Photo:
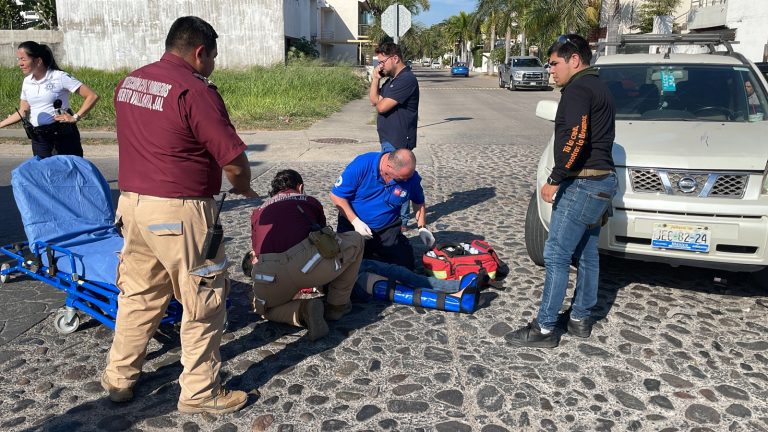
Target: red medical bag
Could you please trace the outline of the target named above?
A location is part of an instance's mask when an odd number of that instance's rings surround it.
[[[476,239],[469,243],[449,244],[440,244],[424,254],[422,258],[424,268],[427,274],[438,279],[445,279],[458,280],[464,275],[470,273],[480,273],[483,269],[491,280],[495,279],[496,273],[501,263],[496,253],[488,243],[482,240]]]

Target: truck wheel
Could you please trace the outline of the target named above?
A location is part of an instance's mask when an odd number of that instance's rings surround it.
[[[537,195],[535,191],[531,197],[526,214],[525,223],[525,243],[527,252],[530,258],[537,266],[544,266],[544,247],[548,237],[548,233],[540,219],[537,201]]]
[[[505,86],[503,79],[501,74],[499,74],[499,88],[504,88]]]

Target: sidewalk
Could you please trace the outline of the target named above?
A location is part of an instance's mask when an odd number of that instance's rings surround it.
[[[291,161],[303,162],[310,161],[337,161],[351,160],[354,156],[367,151],[375,151],[380,149],[375,124],[375,115],[366,98],[354,101],[345,105],[340,111],[304,130],[278,131],[243,131],[238,133],[248,147],[247,153],[250,160],[262,162]],[[31,149],[27,138],[22,129],[1,129],[0,138],[18,138],[18,144],[0,144],[0,156],[22,157],[31,155]],[[118,154],[117,144],[93,145],[85,144],[84,149],[85,158],[115,158]],[[84,139],[116,139],[116,133],[111,131],[95,131],[83,130],[80,135]]]

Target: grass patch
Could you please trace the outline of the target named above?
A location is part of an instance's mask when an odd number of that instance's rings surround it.
[[[286,66],[256,67],[245,70],[216,70],[211,77],[223,98],[233,122],[238,130],[269,129],[301,129],[339,110],[345,103],[363,97],[367,88],[364,78],[354,68],[345,66],[320,66],[310,63]],[[115,114],[112,100],[116,85],[130,70],[102,71],[86,68],[64,68],[93,89],[102,97],[93,110],[79,124],[81,129],[113,130]],[[9,115],[17,108],[23,76],[17,67],[0,67],[0,108]],[[78,107],[83,99],[76,95],[71,98],[74,106]]]

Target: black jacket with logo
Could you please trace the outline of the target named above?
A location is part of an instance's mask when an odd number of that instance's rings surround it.
[[[615,136],[615,110],[613,98],[607,86],[599,79],[597,70],[591,67],[575,74],[562,90],[562,94],[555,118],[554,155],[555,166],[548,180],[549,184],[558,184],[571,173],[584,169],[614,170],[614,164],[611,151]]]

